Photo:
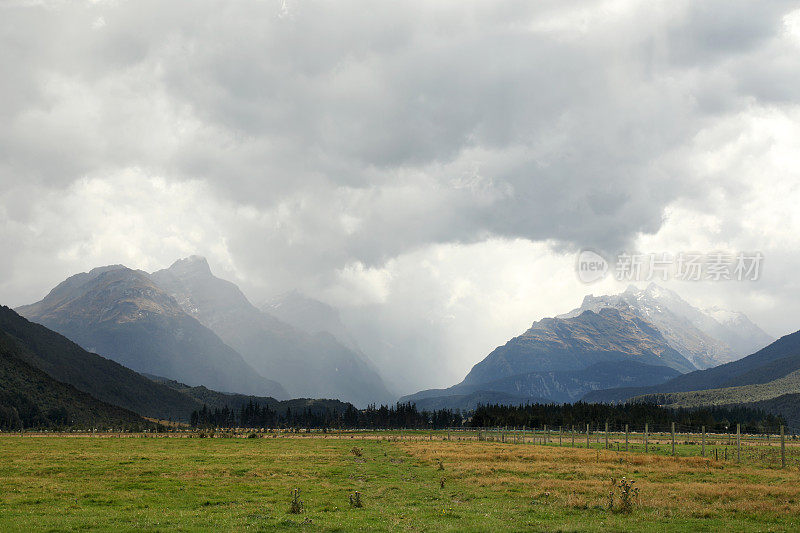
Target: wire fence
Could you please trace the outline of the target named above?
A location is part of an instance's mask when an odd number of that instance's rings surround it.
[[[480,428],[459,427],[431,430],[419,429],[314,429],[220,428],[213,430],[178,429],[166,432],[135,433],[117,432],[26,432],[25,436],[86,436],[131,438],[140,437],[163,438],[310,438],[375,440],[397,442],[437,442],[468,443],[472,442],[578,448],[679,457],[698,457],[717,462],[753,465],[771,468],[800,468],[800,440],[796,434],[789,435],[783,426],[775,433],[744,434],[738,424],[724,432],[707,432],[705,427],[695,428],[672,423],[666,426],[645,424],[635,427],[627,426],[611,429],[608,425],[594,424],[531,428],[489,427]]]
[[[653,426],[646,424],[636,427],[625,426],[620,429],[612,430],[603,425],[588,425],[583,426],[527,428],[492,427],[480,428],[460,427],[431,430],[417,429],[305,430],[269,430],[266,435],[302,437],[321,436],[340,439],[383,440],[399,442],[475,442],[579,448],[680,457],[699,457],[709,461],[755,465],[772,468],[800,467],[800,438],[787,434],[783,426],[777,433],[743,434],[738,424],[724,432],[707,432],[705,427],[695,428],[677,424]]]
[[[706,427],[694,428],[675,424],[651,427],[648,423],[636,428],[627,426],[613,431],[606,426],[588,425],[583,426],[527,428],[494,427],[490,428],[454,428],[434,430],[385,430],[341,431],[340,438],[386,438],[392,440],[411,441],[489,442],[520,445],[554,446],[685,457],[701,457],[711,461],[753,464],[775,468],[800,467],[800,441],[796,435],[788,435],[782,425],[778,433],[742,434],[739,424],[724,433],[706,431]]]

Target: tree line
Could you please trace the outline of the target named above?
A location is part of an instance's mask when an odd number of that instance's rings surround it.
[[[600,404],[578,402],[573,404],[531,404],[520,406],[492,405],[479,406],[472,415],[470,423],[471,427],[522,427],[535,428],[550,427],[575,428],[584,431],[588,423],[591,430],[604,429],[607,422],[611,431],[622,431],[627,424],[630,429],[642,430],[647,423],[651,431],[667,431],[674,422],[678,428],[699,430],[704,425],[709,432],[723,432],[735,430],[736,424],[740,424],[742,433],[777,433],[782,425],[787,425],[781,417],[751,408],[731,407],[682,408],[676,409],[662,407],[651,403]]]
[[[392,429],[403,428],[416,429],[425,428],[438,429],[461,426],[465,420],[460,411],[446,409],[430,411],[419,411],[413,403],[398,403],[393,406],[371,404],[365,409],[358,410],[350,403],[342,410],[328,408],[322,409],[312,409],[276,411],[267,405],[261,405],[252,399],[238,410],[227,407],[210,409],[205,404],[202,409],[191,413],[190,426],[201,428],[230,428],[237,427],[260,428],[357,429]]]
[[[665,431],[674,423],[681,429],[698,429],[705,425],[708,432],[726,432],[740,424],[742,432],[751,433],[778,432],[781,425],[787,425],[781,417],[751,408],[713,407],[694,409],[672,409],[644,403],[635,403],[616,405],[578,402],[573,404],[531,404],[519,406],[495,405],[480,405],[473,412],[463,413],[459,410],[444,409],[429,411],[419,411],[414,403],[398,403],[393,406],[371,404],[361,411],[350,404],[343,410],[327,408],[277,411],[252,400],[237,410],[227,407],[210,409],[206,406],[191,414],[191,426],[201,428],[244,428],[371,429],[438,429],[460,427],[525,427],[529,428],[556,427],[585,429],[588,423],[593,430],[604,429],[607,422],[611,431],[622,431],[627,424],[632,429],[642,429],[647,422],[651,431]]]

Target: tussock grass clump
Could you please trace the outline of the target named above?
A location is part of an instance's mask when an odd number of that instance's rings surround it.
[[[290,494],[292,499],[291,500],[289,511],[292,514],[301,514],[304,510],[304,502],[298,498],[300,493],[299,489],[293,489]]]
[[[363,450],[360,448],[355,446],[349,451],[356,457],[362,457],[363,453]]]

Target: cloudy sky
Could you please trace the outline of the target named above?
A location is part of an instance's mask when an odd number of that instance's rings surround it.
[[[38,300],[64,277],[99,265],[120,263],[152,272],[187,254],[205,254],[217,274],[239,283],[254,302],[294,288],[339,307],[365,351],[384,369],[398,393],[452,384],[489,351],[540,318],[568,311],[587,293],[617,292],[627,285],[610,277],[591,286],[579,282],[574,269],[577,250],[587,247],[603,252],[759,251],[764,254],[762,278],[753,282],[668,282],[692,303],[739,308],[774,336],[800,329],[800,5],[796,2],[698,1],[310,2],[290,0],[238,2],[6,1],[0,5],[0,303],[14,306]]]

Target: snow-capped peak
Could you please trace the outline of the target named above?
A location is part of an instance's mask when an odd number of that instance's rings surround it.
[[[728,324],[733,324],[738,322],[745,318],[744,314],[736,311],[733,311],[715,306],[714,306],[703,309],[704,313],[714,319],[721,324],[725,325]]]
[[[606,307],[630,306],[642,317],[659,329],[671,346],[690,360],[699,368],[706,368],[734,360],[749,354],[770,343],[772,339],[748,319],[744,314],[715,307],[703,310],[693,306],[681,298],[677,293],[652,282],[642,289],[630,284],[624,292],[614,295],[586,296],[581,307],[560,317],[577,316],[581,311],[588,310],[598,311]]]

